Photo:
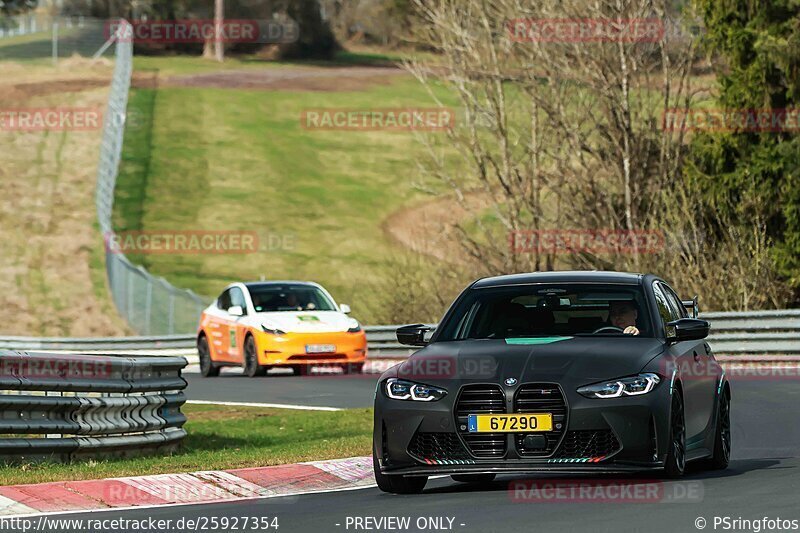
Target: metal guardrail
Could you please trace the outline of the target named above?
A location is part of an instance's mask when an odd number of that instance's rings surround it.
[[[701,317],[710,321],[712,326],[709,342],[716,354],[800,354],[800,310],[778,310],[774,311],[701,313]],[[193,350],[195,346],[195,335],[147,336],[142,337],[69,339],[63,338],[0,337],[0,348],[47,350],[66,350],[90,352],[137,350],[159,351],[164,350]],[[370,358],[404,358],[417,349],[399,344],[396,338],[397,325],[365,326],[368,341]],[[432,329],[436,324],[429,324]]]
[[[67,462],[79,457],[126,456],[175,450],[187,433],[182,427],[186,420],[180,409],[186,399],[182,391],[188,383],[180,376],[187,360],[177,357],[147,358],[17,352],[0,350],[0,460],[10,462],[48,459]]]
[[[168,336],[150,337],[59,338],[15,337],[0,337],[0,349],[19,350],[89,352],[115,352],[144,350],[149,351],[190,349],[195,347],[195,335],[166,335]]]
[[[771,310],[769,311],[737,312],[715,312],[701,313],[700,317],[710,322],[712,326],[708,341],[715,354],[726,355],[749,354],[800,354],[800,310]],[[415,350],[396,342],[395,331],[399,326],[378,326],[367,329],[370,355],[387,356],[393,354],[408,355]],[[428,326],[435,329],[435,323]]]
[[[800,310],[777,310],[771,311],[701,313],[700,317],[709,321],[712,327],[709,343],[716,354],[800,354]]]

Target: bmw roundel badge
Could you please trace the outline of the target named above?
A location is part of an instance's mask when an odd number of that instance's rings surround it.
[[[512,386],[516,385],[518,381],[517,380],[516,378],[506,378],[504,382],[507,386]]]

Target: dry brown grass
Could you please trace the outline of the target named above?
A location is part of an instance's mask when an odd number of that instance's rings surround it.
[[[0,326],[0,334],[18,335],[71,336],[115,335],[125,333],[126,329],[103,289],[99,291],[97,266],[93,272],[92,261],[98,264],[97,250],[103,243],[96,229],[94,203],[95,175],[101,136],[101,131],[31,132],[0,130],[0,305],[7,318]],[[3,108],[94,107],[104,110],[111,73],[110,65],[77,59],[63,61],[59,68],[2,63],[0,69],[6,74],[0,82],[0,99]]]

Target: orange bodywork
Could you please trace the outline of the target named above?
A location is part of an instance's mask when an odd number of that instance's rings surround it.
[[[249,334],[254,338],[259,364],[267,366],[290,365],[350,364],[364,362],[367,354],[367,339],[363,330],[353,333],[346,332],[314,333],[288,333],[277,335],[265,332],[261,329],[216,317],[203,313],[198,334],[207,336],[211,361],[218,364],[242,365],[244,361],[244,340]],[[309,354],[305,348],[309,345],[334,345],[336,350],[330,352]]]

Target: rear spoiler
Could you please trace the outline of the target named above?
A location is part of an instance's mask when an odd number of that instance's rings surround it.
[[[689,313],[692,318],[698,318],[699,312],[698,301],[698,297],[699,296],[695,295],[692,300],[683,300],[682,303],[683,305]]]

